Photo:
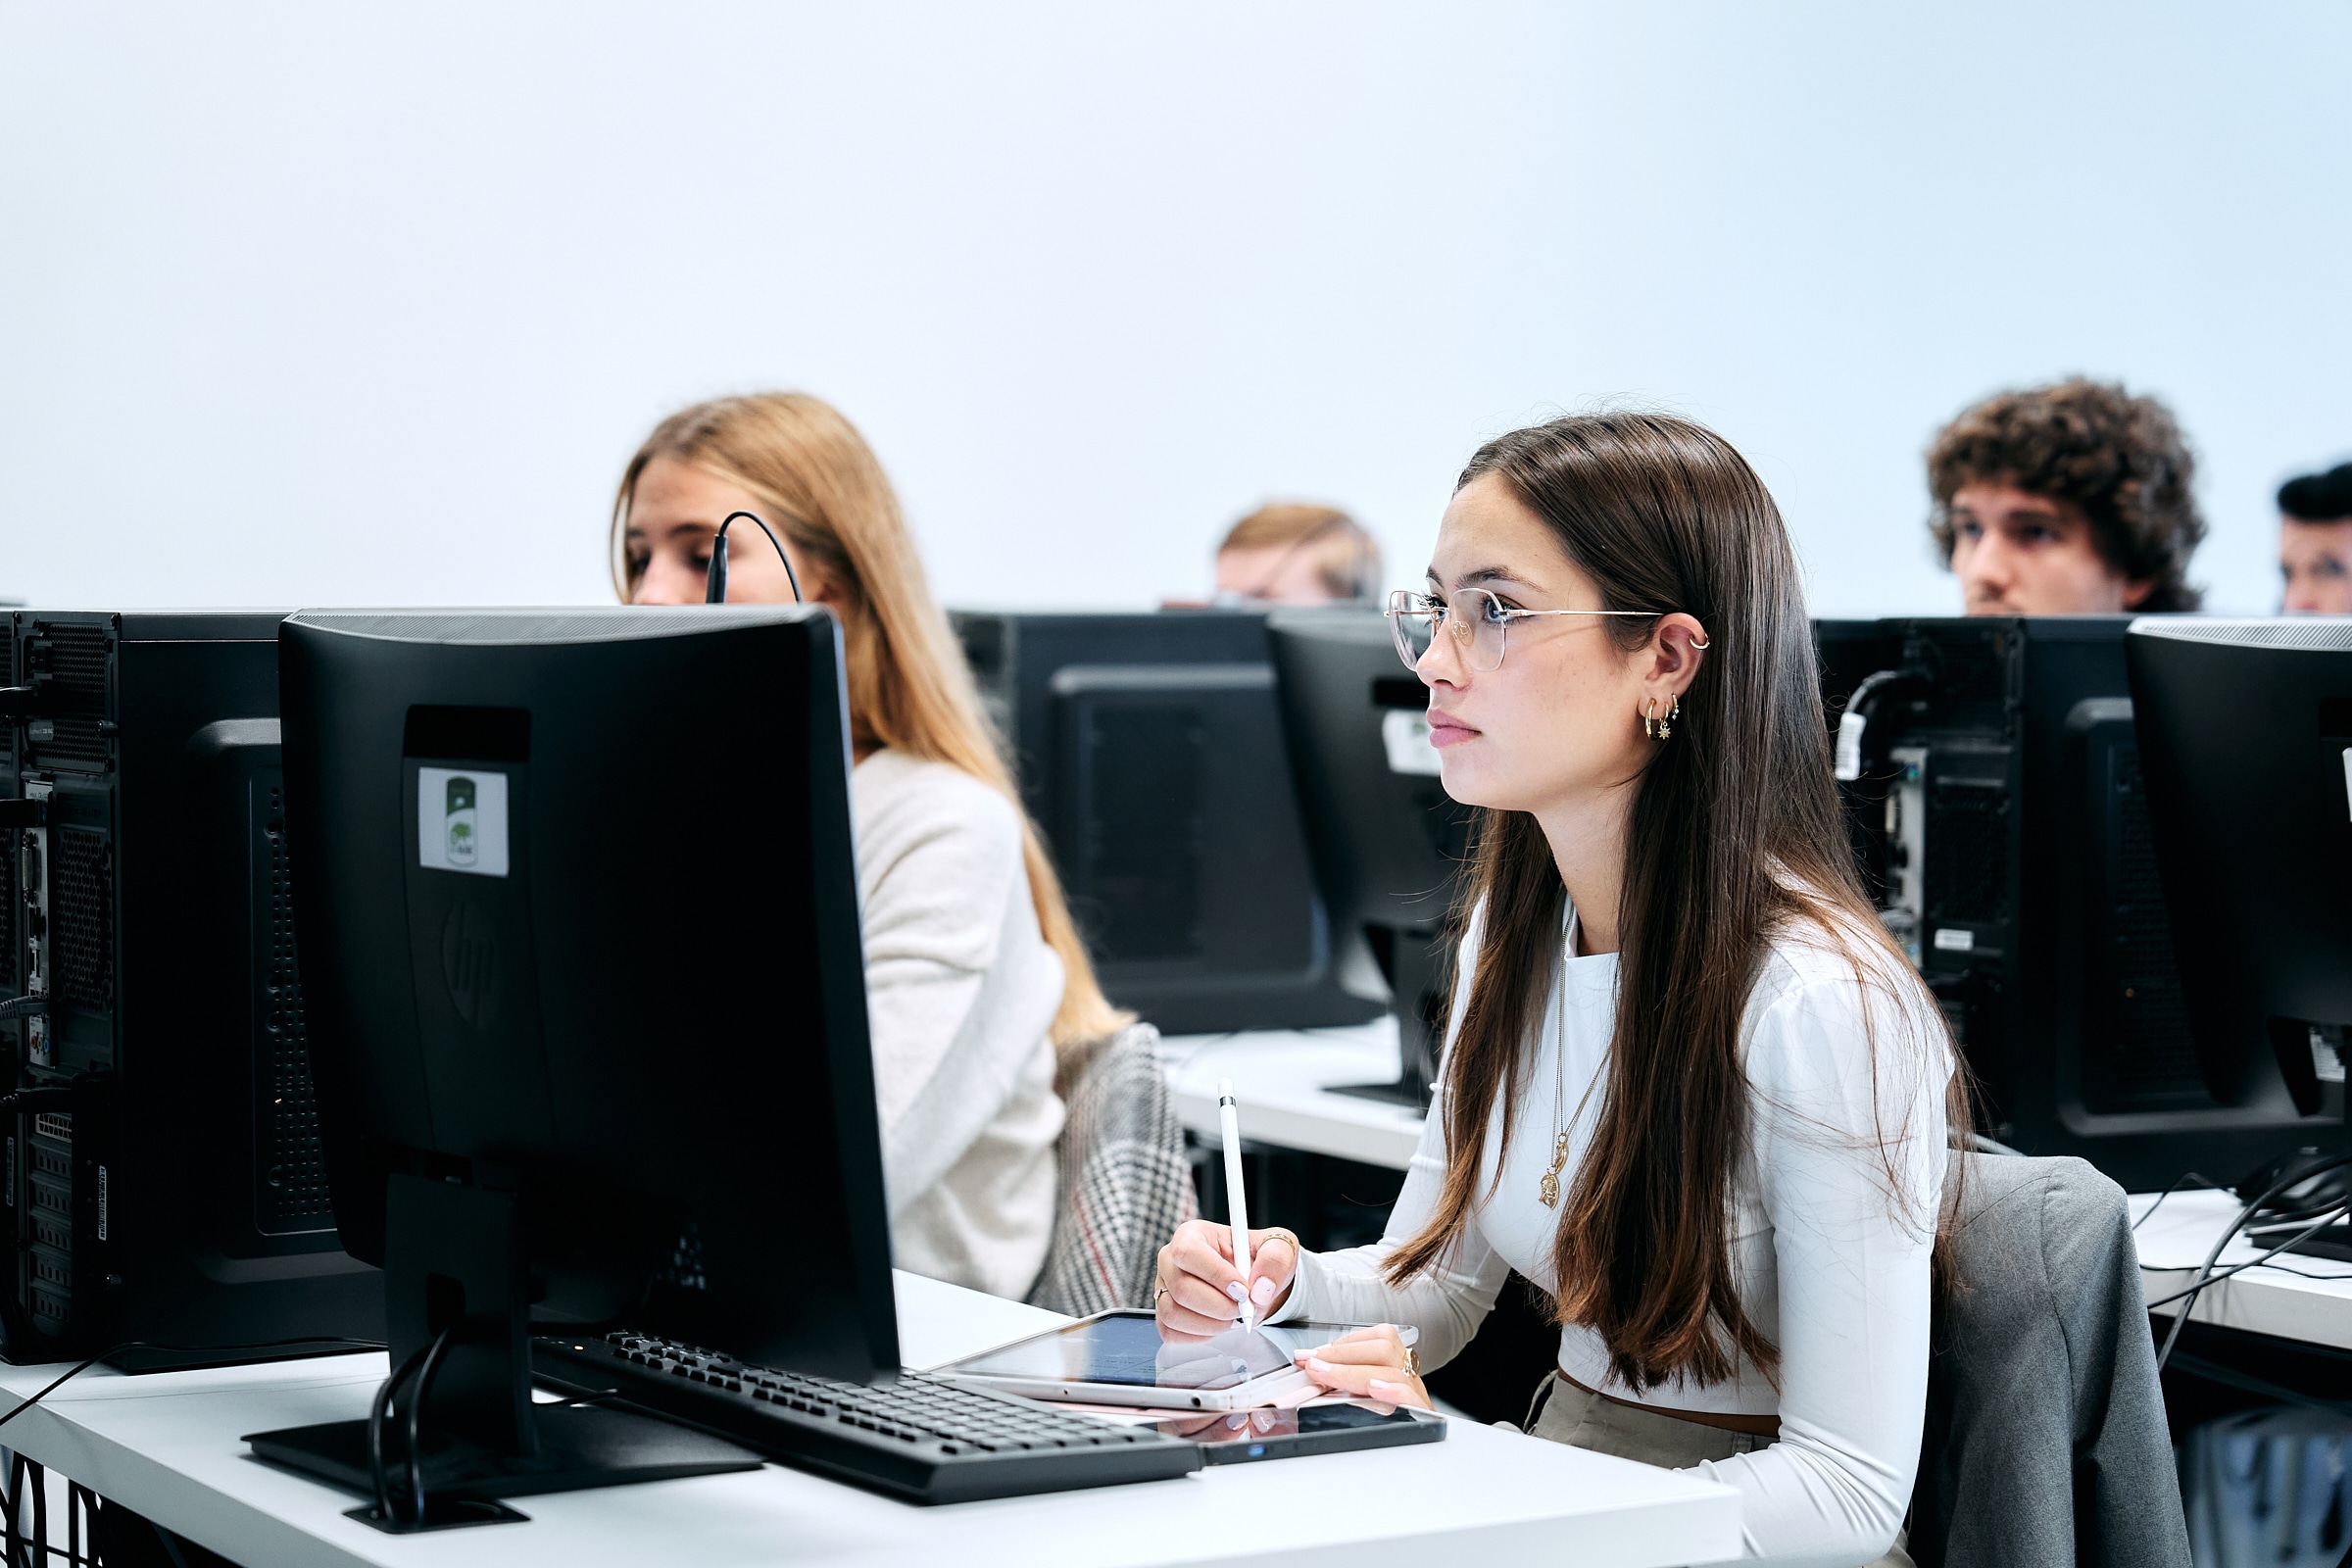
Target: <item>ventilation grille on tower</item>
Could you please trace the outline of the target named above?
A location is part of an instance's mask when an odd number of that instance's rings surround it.
[[[267,791],[262,830],[268,862],[267,907],[257,925],[257,937],[267,940],[261,995],[263,1012],[257,1050],[257,1087],[261,1090],[257,1134],[257,1224],[268,1235],[327,1228],[331,1213],[296,963],[281,787],[272,784]]]
[[[2116,1088],[2127,1094],[2206,1093],[2186,1013],[2156,863],[2138,752],[2135,745],[2118,745],[2113,760],[2118,831],[2116,896],[2112,931],[2115,1032],[2111,1048]]]
[[[18,973],[20,961],[18,946],[18,911],[19,906],[18,869],[22,852],[20,834],[0,831],[0,990],[12,997],[18,993]]]
[[[24,676],[40,687],[41,719],[48,727],[47,738],[29,740],[27,760],[31,765],[88,769],[102,768],[109,760],[109,742],[103,728],[108,712],[110,641],[104,626],[39,622],[34,636],[26,638]]]
[[[114,887],[110,844],[104,834],[68,827],[52,834],[49,909],[55,967],[55,992],[64,1003],[102,1011],[112,1009],[114,981]]]
[[[2000,787],[1954,782],[1932,783],[1926,836],[1928,915],[1933,921],[1998,923],[2009,916],[2008,864],[2008,793]]]

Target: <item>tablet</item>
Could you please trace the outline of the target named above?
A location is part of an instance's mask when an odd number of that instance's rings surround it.
[[[1151,1424],[1158,1431],[1200,1444],[1205,1463],[1230,1464],[1365,1448],[1441,1442],[1446,1437],[1446,1420],[1435,1413],[1410,1407],[1372,1406],[1351,1401],[1329,1401],[1289,1408],[1262,1407],[1219,1413],[1175,1415]]]
[[[1230,1410],[1303,1400],[1316,1387],[1292,1361],[1295,1354],[1356,1331],[1361,1325],[1298,1323],[1228,1332],[1206,1340],[1166,1340],[1149,1310],[1118,1308],[934,1369],[934,1375],[967,1380],[1030,1397],[1102,1404],[1200,1410]],[[1408,1346],[1418,1340],[1415,1329],[1399,1329]]]

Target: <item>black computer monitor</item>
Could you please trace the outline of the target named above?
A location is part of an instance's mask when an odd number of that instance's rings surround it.
[[[2132,623],[2126,645],[2158,865],[2171,917],[2187,1014],[2208,1088],[2223,1102],[2307,1116],[2343,1114],[2343,1031],[2352,1024],[2352,616],[2237,620],[2147,618]]]
[[[1136,612],[951,612],[984,703],[1008,747],[1024,804],[1043,832],[1106,995],[1172,1035],[1359,1024],[1379,1015],[1380,1004],[1344,991],[1335,979],[1329,918],[1315,888],[1273,688],[1263,612],[1214,610]]]
[[[2131,618],[2119,615],[1943,617],[1815,623],[1829,731],[1839,738],[1840,784],[1862,874],[1889,929],[1937,998],[1975,1075],[1986,1133],[2031,1154],[2082,1156],[2132,1191],[2161,1189],[2191,1171],[2227,1181],[2327,1131],[2289,1105],[2226,1102],[2209,1093],[2188,1025],[2167,899],[2159,884],[2124,642]]]
[[[1285,724],[1316,875],[1341,948],[1341,977],[1370,988],[1375,965],[1398,1023],[1402,1062],[1399,1082],[1343,1090],[1427,1105],[1446,1005],[1445,927],[1465,857],[1472,810],[1446,797],[1427,736],[1427,690],[1399,659],[1386,615],[1357,609],[1277,611],[1267,621]]]
[[[748,1456],[680,1429],[593,1407],[532,1407],[527,1336],[630,1326],[777,1367],[863,1381],[896,1375],[899,1360],[851,834],[847,731],[837,624],[813,607],[297,613],[280,632],[282,708],[293,876],[329,1177],[346,1247],[382,1268],[394,1366],[462,1323],[425,1413],[441,1457],[474,1494],[510,1494],[728,1467]],[[365,1451],[345,1423],[257,1439],[256,1451],[354,1487],[368,1485]]]

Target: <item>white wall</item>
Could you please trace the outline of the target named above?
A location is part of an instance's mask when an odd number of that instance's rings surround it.
[[[2196,565],[2220,609],[2273,605],[2271,490],[2285,475],[2352,453],[2350,119],[2341,109],[2352,14],[2343,4],[1891,7],[1876,5],[724,5],[77,6],[19,0],[0,8],[0,596],[94,604],[567,602],[609,598],[603,525],[617,466],[657,416],[708,393],[790,384],[831,397],[865,428],[903,488],[944,598],[958,604],[1136,605],[1205,585],[1208,544],[1231,518],[1267,497],[1330,499],[1359,513],[1412,576],[1458,464],[1488,434],[1599,398],[1662,403],[1719,426],[1756,460],[1796,527],[1821,612],[1947,610],[1957,597],[1926,554],[1919,454],[1940,420],[1990,388],[2084,369],[2169,398],[2197,443],[2213,537]]]

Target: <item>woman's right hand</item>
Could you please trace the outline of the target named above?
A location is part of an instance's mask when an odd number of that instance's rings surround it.
[[[1158,1255],[1154,1291],[1155,1319],[1164,1339],[1179,1342],[1203,1340],[1232,1329],[1241,1317],[1243,1300],[1250,1299],[1261,1322],[1287,1299],[1301,1251],[1295,1234],[1276,1228],[1250,1231],[1251,1276],[1245,1282],[1234,1260],[1230,1225],[1195,1219],[1180,1226]]]

